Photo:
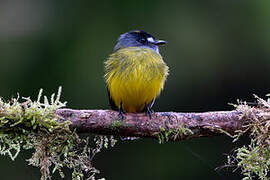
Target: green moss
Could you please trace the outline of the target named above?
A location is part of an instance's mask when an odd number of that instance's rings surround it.
[[[239,118],[244,118],[249,120],[245,126],[247,128],[243,131],[237,131],[237,135],[234,137],[234,141],[237,141],[239,137],[248,132],[250,133],[250,140],[251,138],[250,144],[239,148],[234,151],[234,155],[228,156],[228,165],[241,169],[243,176],[243,180],[249,180],[256,179],[265,180],[269,179],[270,151],[270,99],[264,100],[256,96],[255,96],[258,103],[257,107],[251,107],[245,102],[238,102],[238,105],[234,105],[238,111],[242,112],[242,116]]]
[[[160,127],[160,133],[159,133],[156,135],[160,144],[165,143],[163,142],[168,142],[170,140],[174,140],[174,142],[177,138],[191,135],[193,134],[192,130],[189,129],[185,127],[180,127],[177,129],[172,129],[166,130],[162,127]]]
[[[57,119],[61,118],[55,115],[56,110],[65,106],[66,102],[60,102],[61,88],[60,86],[56,98],[54,93],[49,100],[45,95],[41,103],[42,94],[42,90],[40,90],[37,100],[33,101],[29,98],[22,98],[23,102],[19,102],[20,98],[18,97],[6,103],[1,97],[0,100],[0,155],[8,155],[13,160],[16,158],[22,149],[33,149],[34,152],[31,158],[27,160],[30,165],[40,168],[41,175],[41,179],[51,179],[51,174],[58,172],[62,178],[65,175],[61,170],[65,167],[73,170],[72,177],[73,180],[79,180],[87,178],[94,180],[99,171],[90,164],[94,156],[101,151],[103,147],[107,148],[109,145],[114,146],[115,142],[116,142],[113,137],[99,136],[94,137],[94,146],[90,146],[90,138],[82,139],[74,132],[72,132],[69,128],[70,121],[58,122]]]
[[[124,122],[120,120],[116,120],[112,122],[111,126],[113,129],[117,129],[118,127],[123,126]]]
[[[134,125],[126,123],[124,120],[114,120],[110,125],[109,124],[107,128],[112,130],[115,131],[119,130],[119,127],[124,128],[122,127],[129,128],[127,127],[131,127]]]

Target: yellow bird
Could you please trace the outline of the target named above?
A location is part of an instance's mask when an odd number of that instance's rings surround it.
[[[111,108],[119,111],[119,115],[123,118],[123,114],[126,112],[130,112],[134,113],[145,112],[151,117],[152,107],[156,98],[160,93],[163,87],[168,74],[168,67],[163,60],[161,55],[160,55],[158,46],[167,43],[163,40],[158,40],[148,33],[140,30],[135,30],[122,34],[119,38],[112,54],[111,53],[105,63],[105,78],[107,86]]]

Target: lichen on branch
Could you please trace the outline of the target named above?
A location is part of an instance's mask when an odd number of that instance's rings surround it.
[[[39,93],[37,100],[33,101],[29,98],[14,98],[10,101],[5,101],[0,97],[0,154],[7,155],[13,160],[16,158],[22,149],[32,149],[34,152],[31,158],[27,160],[29,164],[39,168],[41,173],[41,179],[46,180],[51,178],[52,174],[58,172],[61,177],[65,177],[62,168],[67,167],[73,171],[72,176],[72,180],[81,180],[83,179],[94,180],[99,171],[92,164],[93,157],[104,148],[113,147],[116,141],[112,135],[116,135],[133,139],[133,137],[146,137],[158,139],[160,143],[168,141],[177,141],[186,140],[192,138],[216,136],[223,134],[233,137],[236,142],[240,136],[245,134],[249,135],[251,140],[249,144],[235,150],[233,155],[228,157],[228,166],[240,168],[245,180],[250,180],[255,177],[261,180],[265,180],[269,178],[270,152],[270,98],[264,100],[255,96],[259,104],[255,107],[251,107],[245,102],[239,102],[233,111],[224,111],[197,113],[158,112],[153,114],[152,119],[142,113],[127,113],[124,119],[119,119],[118,112],[107,110],[82,110],[64,109],[66,102],[60,102],[61,88],[59,88],[57,95],[54,94],[49,98],[42,96],[42,89]],[[99,134],[91,142],[90,137],[84,138],[80,138],[77,133]]]
[[[90,144],[90,138],[81,139],[74,131],[69,129],[70,122],[65,120],[65,121],[58,122],[59,116],[54,112],[60,108],[65,107],[66,102],[62,103],[60,100],[61,92],[61,87],[60,87],[57,94],[58,95],[52,94],[49,100],[45,95],[42,99],[42,90],[40,90],[37,100],[33,102],[30,98],[20,98],[19,96],[6,103],[1,97],[0,100],[0,155],[8,155],[13,160],[17,157],[21,149],[32,149],[34,152],[31,158],[27,160],[31,166],[40,167],[41,177],[44,180],[51,179],[51,174],[57,172],[63,178],[64,174],[61,170],[65,167],[73,170],[72,179],[76,180],[87,179],[94,180],[99,171],[92,166],[92,160],[96,153],[100,152],[104,147],[113,146],[116,142],[112,136],[108,138],[105,136],[96,136],[94,139],[94,145]],[[24,102],[19,102],[22,99]],[[40,101],[44,98],[43,102]]]
[[[269,179],[270,173],[269,174],[270,158],[270,98],[267,98],[267,100],[262,99],[255,95],[255,97],[257,100],[257,106],[253,107],[249,106],[247,102],[240,102],[235,106],[237,110],[242,112],[242,116],[239,118],[246,119],[245,129],[236,131],[238,132],[234,137],[234,141],[238,140],[238,138],[244,134],[249,134],[250,140],[250,144],[239,148],[234,151],[234,155],[228,156],[228,166],[240,168],[244,176],[243,180],[249,180],[256,179],[265,180]]]

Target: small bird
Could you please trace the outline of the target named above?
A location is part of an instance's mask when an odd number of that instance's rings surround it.
[[[160,93],[163,87],[168,74],[168,67],[163,60],[159,52],[159,45],[163,45],[167,42],[163,40],[158,40],[153,36],[146,32],[141,30],[134,30],[120,35],[112,53],[105,62],[105,74],[104,76],[106,81],[110,105],[113,110],[119,111],[119,116],[124,117],[124,113],[127,112],[135,113],[144,112],[148,114],[151,119],[152,107],[156,98]]]

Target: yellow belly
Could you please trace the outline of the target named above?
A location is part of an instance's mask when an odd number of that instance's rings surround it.
[[[105,63],[105,77],[110,95],[116,106],[119,108],[122,102],[122,108],[127,112],[142,112],[144,109],[146,104],[148,104],[158,96],[163,87],[166,78],[168,73],[168,68],[164,62],[161,56],[152,50],[147,48],[129,47],[130,48],[121,49],[110,55],[108,59]]]

